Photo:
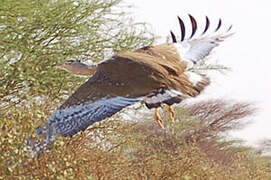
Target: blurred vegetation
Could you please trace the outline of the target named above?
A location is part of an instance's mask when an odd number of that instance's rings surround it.
[[[270,158],[264,157],[252,148],[246,147],[236,140],[229,140],[224,133],[230,130],[238,129],[244,125],[244,118],[252,114],[254,110],[250,104],[227,102],[223,100],[212,100],[188,105],[182,104],[183,108],[175,107],[177,118],[175,124],[165,120],[166,130],[161,130],[153,121],[153,117],[146,115],[141,120],[134,114],[135,121],[123,121],[120,114],[100,123],[96,124],[87,130],[71,138],[59,138],[50,152],[45,154],[39,159],[32,159],[22,150],[22,143],[28,135],[31,128],[27,123],[28,119],[36,119],[39,111],[43,109],[41,116],[47,116],[50,102],[46,105],[35,105],[31,106],[32,111],[23,107],[19,108],[4,119],[11,128],[2,135],[4,137],[1,147],[1,171],[2,177],[9,178],[43,179],[45,177],[49,179],[237,179],[271,179],[271,163]],[[169,119],[167,113],[161,113],[163,119]],[[19,121],[15,124],[14,119]]]
[[[86,131],[71,138],[59,138],[50,152],[45,154],[39,159],[31,159],[25,151],[24,140],[34,133],[35,128],[47,118],[85,79],[74,76],[64,72],[55,71],[52,67],[68,59],[91,60],[98,62],[107,58],[115,52],[134,49],[153,43],[154,38],[145,23],[136,23],[128,17],[126,12],[129,8],[123,6],[119,0],[64,1],[52,0],[24,0],[18,1],[2,0],[0,8],[0,84],[1,88],[0,93],[0,179],[186,179],[271,179],[271,162],[269,156],[263,157],[260,152],[252,148],[246,147],[239,141],[227,139],[226,132],[240,128],[245,124],[243,120],[253,114],[254,110],[250,104],[228,102],[224,100],[211,100],[188,105],[184,104],[175,108],[177,115],[175,124],[166,121],[166,130],[160,130],[148,114],[144,114],[141,119],[137,114],[131,117],[134,121],[124,121],[120,114],[100,123],[95,124]],[[162,114],[164,119],[168,118],[166,113]]]

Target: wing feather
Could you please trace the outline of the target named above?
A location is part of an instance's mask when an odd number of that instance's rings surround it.
[[[229,33],[230,29],[231,30],[232,26],[229,27],[227,31],[223,33],[217,34],[218,30],[221,28],[222,24],[222,20],[220,18],[217,26],[218,27],[216,27],[213,35],[202,37],[195,39],[184,39],[184,37],[185,27],[183,22],[179,16],[178,19],[180,24],[181,32],[181,39],[177,44],[178,50],[183,60],[188,61],[193,61],[191,62],[195,63],[198,61],[203,59],[209,55],[213,49],[217,46],[224,40],[228,37],[232,35],[234,33]],[[197,25],[196,21],[193,17],[193,16],[189,15],[191,21],[192,29],[192,33],[190,37],[191,38],[193,37],[196,32],[197,28]],[[210,26],[210,22],[208,17],[206,15],[206,24],[203,33],[200,35],[202,36],[206,33]],[[175,37],[174,33],[172,31],[170,36]],[[173,41],[176,41],[176,37],[175,40]]]
[[[84,130],[91,125],[113,115],[121,110],[126,107],[133,104],[140,99],[136,98],[114,97],[108,98],[105,97],[97,101],[81,105],[77,105],[69,107],[64,109],[60,109],[54,112],[47,122],[47,125],[56,129],[56,133],[65,136],[71,136],[79,132]]]
[[[45,151],[49,149],[50,144],[54,142],[57,136],[72,136],[86,129],[91,125],[95,123],[103,120],[108,117],[110,117],[124,108],[133,104],[141,100],[141,97],[125,97],[124,93],[122,97],[120,91],[117,95],[116,92],[114,85],[107,77],[103,76],[101,72],[98,72],[91,78],[76,90],[73,95],[70,96],[63,105],[52,114],[47,120],[45,124],[37,128],[37,133],[39,137],[36,139],[30,139],[28,143],[32,150],[31,152],[32,156],[38,155],[39,156]]]
[[[28,143],[32,150],[31,152],[32,156],[38,155],[39,156],[46,150],[48,150],[50,146],[55,140],[58,135],[67,136],[71,136],[76,134],[81,131],[83,131],[87,128],[94,123],[101,121],[106,118],[110,117],[124,108],[135,103],[141,99],[139,98],[134,98],[116,97],[106,98],[106,97],[99,100],[81,105],[77,105],[62,109],[56,110],[49,118],[46,122],[45,126],[41,128],[41,126],[37,128],[37,133],[40,138],[35,140],[31,139]]]
[[[180,43],[182,49],[186,49],[186,50],[183,54],[183,59],[191,61],[195,63],[198,61],[203,59],[209,55],[213,49],[219,45],[223,40],[232,35],[233,34],[228,34],[224,35],[220,35],[211,37],[207,37],[199,39],[183,42]]]

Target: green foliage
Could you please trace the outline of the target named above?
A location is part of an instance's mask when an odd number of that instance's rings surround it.
[[[68,94],[81,84],[84,80],[64,73],[55,71],[52,67],[68,59],[75,59],[84,61],[91,59],[96,62],[109,58],[114,52],[129,50],[141,47],[152,43],[154,39],[147,29],[145,23],[135,23],[130,19],[126,15],[121,7],[118,8],[120,0],[109,0],[75,1],[71,0],[65,1],[41,0],[36,1],[32,0],[13,1],[6,0],[1,1],[0,14],[0,87],[2,87],[0,93],[1,105],[8,105],[25,101],[29,101],[35,97],[39,97],[44,96],[52,100],[63,99],[62,96]]]

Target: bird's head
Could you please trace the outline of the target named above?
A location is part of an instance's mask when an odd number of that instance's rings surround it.
[[[88,65],[81,62],[79,61],[69,60],[60,65],[54,66],[55,69],[59,70],[63,70],[68,72],[72,74],[79,75],[83,75],[85,76],[92,75],[94,74],[96,70],[96,66],[88,66]]]

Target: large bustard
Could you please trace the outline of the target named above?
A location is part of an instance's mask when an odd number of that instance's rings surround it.
[[[161,128],[164,128],[162,121],[156,109],[163,104],[168,105],[168,110],[172,119],[174,119],[174,112],[171,106],[175,103],[179,103],[186,98],[195,97],[210,83],[209,79],[204,75],[188,71],[194,64],[208,56],[214,47],[218,46],[220,42],[230,35],[229,31],[231,27],[226,31],[219,33],[221,25],[221,19],[213,32],[209,36],[205,35],[209,28],[210,23],[208,17],[206,17],[206,24],[199,38],[193,38],[197,30],[197,23],[193,17],[189,15],[192,26],[192,34],[187,38],[185,38],[185,27],[183,21],[178,17],[179,22],[181,29],[181,40],[177,42],[175,34],[171,31],[172,43],[167,43],[155,46],[147,46],[136,50],[132,52],[125,52],[119,53],[104,61],[96,66],[85,66],[81,64],[71,65],[75,62],[70,61],[66,62],[61,68],[67,71],[77,74],[85,75],[89,74],[93,75],[89,80],[82,85],[50,116],[44,125],[37,128],[37,132],[40,138],[45,138],[38,140],[31,140],[32,154],[39,154],[48,149],[50,144],[54,141],[57,135],[70,136],[84,130],[94,123],[100,121],[115,114],[124,108],[133,104],[139,101],[143,101],[148,109],[155,108],[155,120]]]

